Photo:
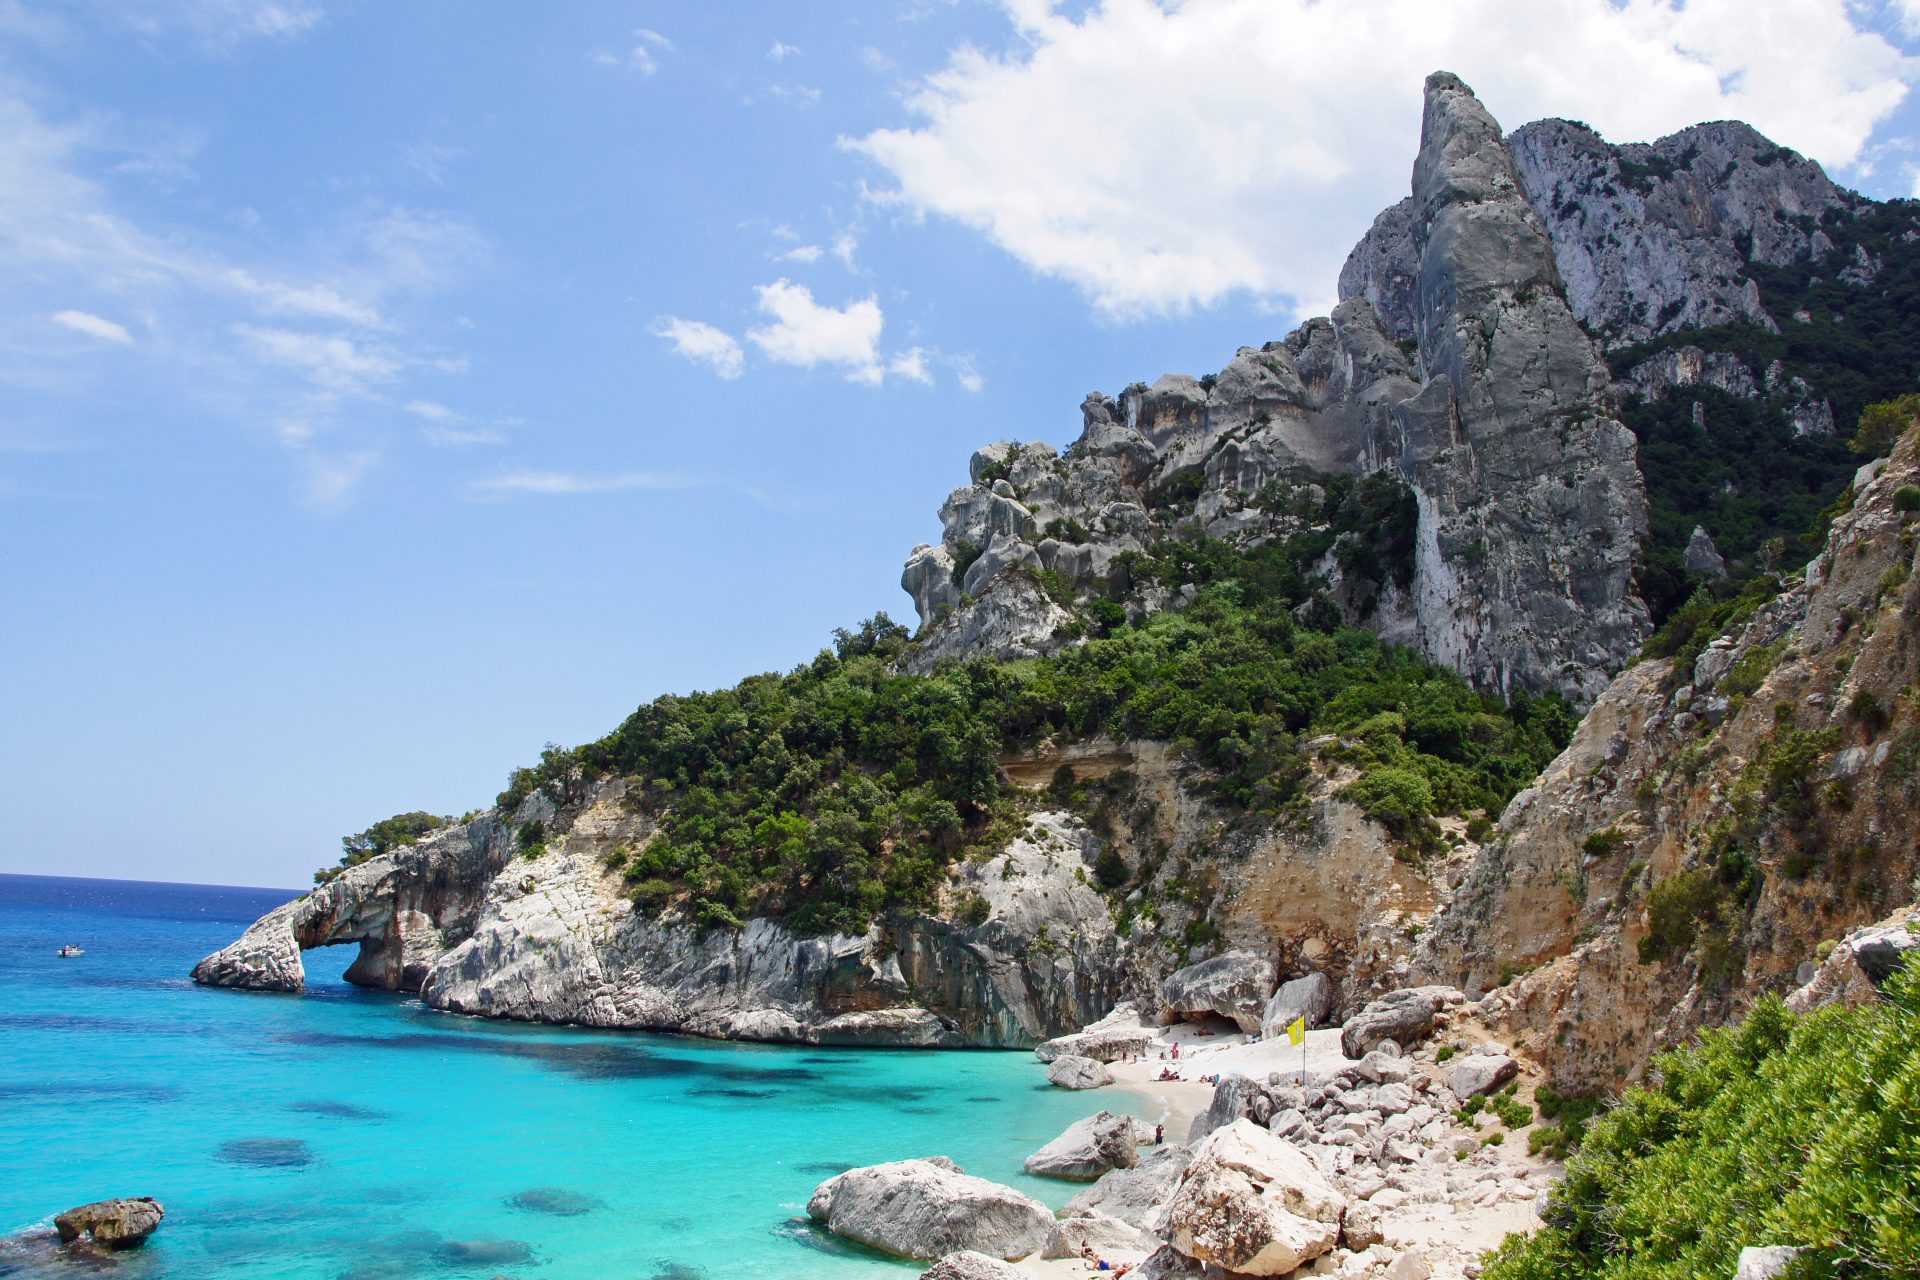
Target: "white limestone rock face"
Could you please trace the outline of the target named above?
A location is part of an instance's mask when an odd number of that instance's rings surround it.
[[[1882,985],[1911,957],[1920,956],[1920,907],[1911,905],[1874,924],[1855,929],[1841,938],[1824,961],[1820,962],[1810,979],[1786,998],[1786,1005],[1795,1012],[1802,1013],[1834,1003],[1858,1006],[1875,1000]]]
[[[1012,1189],[969,1175],[944,1156],[892,1162],[848,1171],[821,1184],[808,1203],[807,1214],[835,1234],[896,1256],[932,1260],[966,1249],[1004,1260],[1020,1259],[1040,1250],[1055,1219],[1043,1204]]]
[[[491,813],[468,823],[450,825],[414,843],[345,870],[329,882],[261,917],[238,941],[200,960],[190,975],[199,984],[254,990],[296,992],[304,990],[303,949],[357,941],[360,953],[343,976],[359,985],[406,991],[418,991],[431,965],[471,931],[494,877],[512,856],[512,840],[505,822]]]
[[[1041,1251],[1041,1258],[1050,1260],[1081,1257],[1083,1249],[1090,1248],[1101,1258],[1118,1262],[1137,1262],[1158,1245],[1146,1233],[1122,1220],[1096,1212],[1089,1214],[1066,1214],[1053,1226]]]
[[[1186,1256],[1242,1275],[1281,1276],[1335,1248],[1347,1199],[1332,1186],[1305,1154],[1249,1121],[1241,1120],[1215,1132],[1199,1145],[1166,1212],[1165,1230],[1172,1245]]]
[[[1370,1002],[1342,1026],[1341,1051],[1349,1058],[1363,1058],[1383,1040],[1390,1040],[1404,1050],[1427,1039],[1435,1030],[1443,1010],[1464,1002],[1464,994],[1451,987],[1432,985],[1394,991]]]

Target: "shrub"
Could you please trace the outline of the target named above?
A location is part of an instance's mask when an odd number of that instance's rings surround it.
[[[1510,1238],[1487,1259],[1486,1280],[1672,1280],[1731,1275],[1742,1246],[1786,1241],[1804,1248],[1792,1274],[1822,1277],[1920,1275],[1920,1205],[1912,1191],[1920,1182],[1920,974],[1911,963],[1887,983],[1886,1000],[1855,1009],[1834,1006],[1797,1018],[1770,996],[1737,1027],[1705,1032],[1697,1046],[1663,1054],[1653,1062],[1650,1087],[1630,1090],[1615,1109],[1592,1124],[1564,1182],[1552,1191],[1542,1230]]]
[[[1902,513],[1920,512],[1920,486],[1905,484],[1897,488],[1893,496],[1893,504],[1896,511]]]
[[[1894,444],[1920,415],[1920,393],[1910,393],[1891,400],[1870,404],[1861,412],[1850,445],[1858,453],[1876,456],[1890,452]]]
[[[342,838],[343,855],[335,866],[316,871],[313,878],[316,884],[326,883],[348,868],[359,865],[371,858],[414,843],[418,838],[451,824],[455,820],[421,811],[414,811],[395,815],[374,824],[365,830]]]
[[[1639,959],[1643,964],[1669,958],[1690,948],[1698,936],[1702,925],[1717,920],[1725,909],[1725,894],[1712,869],[1703,867],[1681,872],[1654,883],[1647,902],[1648,932],[1638,943]]]
[[[1381,767],[1370,770],[1344,790],[1343,795],[1389,831],[1395,838],[1421,849],[1432,846],[1438,833],[1432,820],[1434,806],[1433,789],[1424,775],[1411,769],[1398,767]]]
[[[1588,858],[1604,858],[1613,854],[1625,846],[1627,837],[1616,826],[1591,832],[1582,842],[1582,851]]]
[[[977,927],[985,923],[991,917],[991,905],[985,897],[976,891],[967,891],[959,896],[956,902],[955,913],[958,920],[969,927]]]

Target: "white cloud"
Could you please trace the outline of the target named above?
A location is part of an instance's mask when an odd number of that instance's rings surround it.
[[[954,372],[956,380],[965,391],[976,394],[984,389],[984,378],[977,370],[970,358],[963,356],[949,358],[949,362]]]
[[[67,309],[55,313],[50,317],[54,323],[94,338],[127,345],[133,341],[131,334],[120,324],[85,311]]]
[[[479,446],[496,446],[506,443],[506,436],[501,432],[491,428],[430,426],[422,430],[421,436],[430,445],[437,448],[465,448]]]
[[[342,334],[321,334],[240,324],[233,328],[260,361],[300,372],[325,391],[349,394],[364,394],[373,384],[391,381],[407,363],[392,353]]]
[[[822,363],[838,366],[850,380],[877,385],[886,376],[877,351],[885,316],[876,300],[870,296],[837,309],[816,303],[809,288],[783,279],[757,289],[759,310],[773,322],[748,331],[747,337],[777,362],[811,368]]]
[[[419,399],[408,401],[403,407],[405,411],[437,424],[444,424],[460,421],[460,415],[447,406],[436,402]]]
[[[800,55],[802,51],[798,46],[788,45],[776,39],[769,50],[767,56],[774,61],[783,61],[787,58]]]
[[[358,450],[336,455],[323,454],[307,445],[293,451],[301,472],[303,497],[309,505],[325,510],[335,509],[345,504],[363,479],[370,473],[380,460],[380,454],[374,450]]]
[[[818,244],[809,244],[796,247],[778,255],[780,260],[808,264],[816,263],[823,255],[824,251]]]
[[[676,490],[701,487],[701,482],[674,474],[639,471],[599,474],[586,474],[539,470],[519,470],[472,482],[471,488],[476,494],[500,496],[518,494],[561,496],[627,491],[651,491]]]
[[[706,365],[721,378],[729,380],[739,378],[744,370],[744,353],[738,341],[730,334],[708,323],[671,316],[658,318],[651,327],[650,332],[671,342],[676,353],[697,363]]]
[[[855,270],[856,266],[854,256],[859,244],[857,236],[851,232],[842,232],[834,239],[831,250],[834,256],[849,271]]]
[[[634,41],[622,56],[600,51],[591,55],[594,61],[603,65],[614,66],[624,65],[644,76],[651,76],[660,68],[656,52],[675,52],[676,47],[670,39],[657,31],[645,28],[635,28],[632,33]]]
[[[887,373],[902,377],[928,385],[932,385],[933,379],[928,367],[927,352],[922,348],[916,347],[892,356],[887,363]]]
[[[916,123],[842,141],[890,173],[895,188],[879,198],[974,227],[1033,270],[1074,283],[1104,312],[1120,317],[1185,310],[1243,289],[1268,304],[1317,305],[1329,300],[1340,263],[1376,211],[1404,195],[1419,130],[1421,81],[1442,67],[1464,76],[1507,128],[1550,114],[1583,119],[1616,141],[1646,140],[1702,120],[1738,118],[1833,167],[1849,166],[1903,97],[1915,65],[1880,36],[1857,26],[1847,0],[1659,0],[1348,0],[1102,0],[1069,17],[1048,0],[1002,0],[1018,38],[1006,55],[961,48],[907,100]]]

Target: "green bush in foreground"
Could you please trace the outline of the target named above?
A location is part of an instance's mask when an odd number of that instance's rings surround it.
[[[1920,967],[1911,964],[1888,984],[1886,1001],[1861,1009],[1828,1008],[1797,1018],[1771,997],[1737,1027],[1707,1032],[1699,1045],[1657,1057],[1650,1088],[1631,1090],[1616,1109],[1593,1122],[1563,1184],[1553,1191],[1545,1228],[1529,1236],[1512,1236],[1488,1259],[1487,1280],[1680,1280],[1731,1276],[1742,1246],[1793,1245],[1806,1247],[1793,1276],[1841,1279],[1920,1275]]]

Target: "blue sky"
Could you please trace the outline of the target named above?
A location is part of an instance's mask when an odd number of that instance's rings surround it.
[[[479,808],[546,741],[577,742],[609,730],[638,702],[804,661],[840,626],[881,608],[912,621],[898,569],[977,445],[1000,438],[1071,440],[1085,391],[1218,366],[1330,303],[1339,262],[1375,212],[1404,192],[1417,138],[1420,77],[1442,65],[1465,76],[1509,128],[1544,114],[1580,117],[1621,141],[1739,115],[1877,197],[1915,191],[1912,12],[1839,0],[1434,2],[895,0],[830,5],[192,0],[150,5],[0,2],[0,662],[0,795],[9,799],[0,870],[294,885],[337,854],[338,836],[398,810]]]

